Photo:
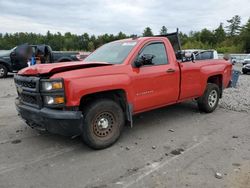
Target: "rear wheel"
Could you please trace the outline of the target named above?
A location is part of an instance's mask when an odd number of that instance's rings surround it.
[[[208,113],[210,113],[214,111],[218,105],[219,100],[220,92],[218,85],[212,83],[208,83],[207,86],[206,90],[203,95],[203,96],[198,99],[198,104],[199,110]]]
[[[82,127],[82,134],[83,140],[85,144],[94,149],[102,149],[110,146],[117,141],[120,135],[125,122],[124,114],[122,109],[119,104],[112,100],[108,99],[101,99],[93,102],[85,107],[85,109],[83,113],[84,117],[84,121]]]
[[[4,78],[7,77],[8,70],[7,69],[4,65],[0,64],[0,78]]]

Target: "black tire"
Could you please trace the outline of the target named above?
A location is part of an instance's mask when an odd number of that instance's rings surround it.
[[[247,71],[242,71],[243,74],[247,74]]]
[[[203,96],[200,97],[197,102],[198,104],[199,110],[203,112],[210,113],[214,111],[217,108],[219,100],[220,94],[220,90],[218,86],[218,85],[212,83],[208,83],[205,91],[203,95]]]
[[[109,99],[100,99],[93,102],[86,106],[83,112],[84,118],[82,129],[82,135],[84,143],[91,148],[96,149],[103,149],[108,147],[115,143],[118,139],[124,126],[125,122],[124,113],[120,105],[114,101]]]
[[[7,66],[5,66],[1,64],[0,65],[0,78],[6,78],[7,76],[8,71],[6,67]]]

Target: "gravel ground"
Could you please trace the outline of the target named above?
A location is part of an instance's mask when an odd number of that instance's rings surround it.
[[[229,88],[225,90],[224,91],[222,99],[220,101],[220,107],[230,110],[241,112],[250,112],[250,75],[240,75],[236,88]],[[233,68],[240,71],[240,68],[241,67],[237,66]]]

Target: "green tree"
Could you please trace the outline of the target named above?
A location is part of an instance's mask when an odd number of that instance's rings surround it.
[[[150,27],[146,27],[144,30],[143,35],[144,37],[153,36],[153,33],[151,28]]]
[[[167,28],[164,26],[163,25],[160,31],[160,35],[166,35],[167,33]]]
[[[219,27],[217,29],[216,28],[214,33],[215,41],[218,45],[219,44],[222,42],[226,39],[226,33],[223,27],[223,23],[220,23]]]
[[[95,47],[93,42],[91,40],[88,44],[88,51],[92,52],[93,51],[95,50]]]
[[[246,53],[250,53],[250,18],[249,18],[247,23],[245,23],[247,24],[243,26],[242,31],[240,34],[240,38],[243,46],[243,51]]]
[[[189,34],[189,39],[193,41],[195,40],[196,41],[200,41],[200,36],[201,32],[199,31],[190,31]]]
[[[126,34],[122,33],[124,32],[119,32],[117,38],[118,39],[123,39],[127,38]]]
[[[205,28],[205,29],[202,30],[200,34],[200,41],[203,43],[207,43],[211,45],[214,45],[215,42],[213,32],[212,32],[209,30]]]
[[[179,34],[180,40],[182,45],[185,45],[189,40],[189,38],[187,34],[180,32]]]
[[[227,20],[227,21],[229,25],[227,26],[226,26],[229,37],[230,35],[231,37],[236,35],[239,34],[241,28],[240,23],[241,25],[241,17],[239,15],[235,15],[234,17],[229,20]]]
[[[0,33],[0,50],[5,49],[10,49],[16,46],[24,43],[35,44],[46,44],[50,45],[53,50],[75,50],[92,51],[98,47],[108,42],[121,39],[134,37],[137,35],[126,35],[125,33],[121,32],[115,35],[111,34],[93,35],[89,35],[88,33],[84,33],[80,35],[73,34],[69,32],[63,34],[59,33],[61,32],[53,33],[49,31],[45,34],[40,34],[23,32],[9,33]],[[207,29],[203,29],[200,31],[191,31],[188,35],[184,33],[180,32],[180,39],[184,50],[185,49],[195,48],[208,49],[214,48],[222,53],[226,52],[231,53],[240,53],[245,52],[250,53],[250,20],[241,27],[241,21],[240,17],[236,15],[232,19],[228,20],[229,25],[226,28],[228,33],[226,33],[222,23],[213,31]],[[146,27],[143,33],[143,36],[152,36],[153,34],[151,27]],[[167,30],[166,26],[162,26],[161,30],[161,34],[166,34]]]
[[[75,49],[74,40],[73,41],[73,36],[70,32],[66,32],[64,36],[64,49],[67,50],[71,50]]]

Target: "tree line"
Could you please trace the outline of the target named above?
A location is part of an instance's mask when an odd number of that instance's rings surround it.
[[[223,23],[220,23],[216,29],[212,30],[205,28],[200,31],[191,31],[187,34],[180,31],[180,37],[183,49],[215,49],[222,53],[250,53],[250,17],[246,24],[241,24],[241,17],[238,15],[236,15],[229,20],[228,19],[225,28]],[[82,35],[78,35],[67,32],[64,35],[59,32],[55,33],[48,31],[45,35],[33,33],[20,32],[14,33],[6,33],[4,34],[0,33],[0,49],[10,49],[16,46],[24,43],[35,44],[47,44],[51,46],[53,50],[71,50],[92,51],[102,45],[109,42],[116,40],[133,37],[136,35],[128,35],[122,32],[115,35],[111,34],[95,35],[90,35],[87,33],[83,33]],[[150,27],[146,27],[143,32],[141,36],[153,36],[154,34]],[[162,26],[161,30],[155,35],[162,34],[167,34],[168,30],[166,26]]]

